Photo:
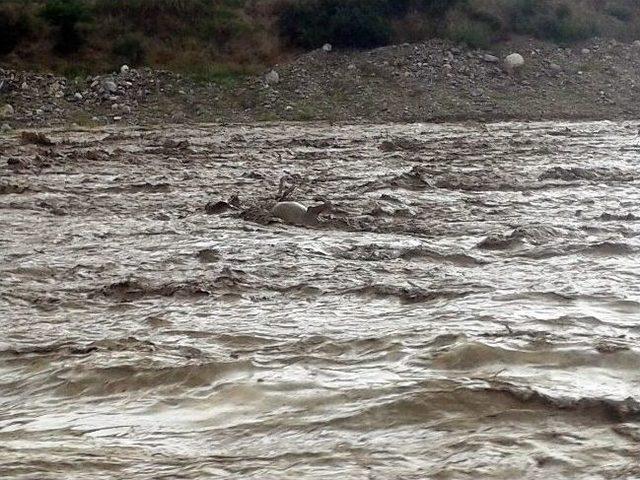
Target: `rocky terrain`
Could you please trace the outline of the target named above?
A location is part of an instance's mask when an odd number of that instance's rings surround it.
[[[356,121],[415,121],[524,119],[613,119],[636,118],[640,112],[640,81],[636,75],[640,65],[640,42],[626,44],[611,40],[595,40],[569,49],[526,38],[495,46],[492,51],[470,50],[441,39],[418,44],[404,44],[367,51],[338,51],[325,48],[301,56],[292,63],[275,66],[273,72],[232,82],[200,82],[171,72],[123,68],[117,73],[75,79],[0,69],[0,115],[3,128],[34,127],[56,124],[75,124],[84,125],[118,123],[142,124],[157,123],[300,120]],[[503,59],[515,51],[525,59],[524,66],[513,72],[506,72]]]

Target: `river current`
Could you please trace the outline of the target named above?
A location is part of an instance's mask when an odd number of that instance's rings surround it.
[[[289,124],[82,128],[45,131],[43,137],[13,133],[0,138],[0,479],[190,479],[213,478],[272,479],[613,479],[640,478],[640,147],[637,122],[370,125]],[[280,178],[290,198],[308,205],[327,200],[334,206],[317,227],[288,226],[268,216],[280,192]]]

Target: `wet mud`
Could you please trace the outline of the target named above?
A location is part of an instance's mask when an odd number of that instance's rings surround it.
[[[640,221],[640,177],[638,123],[551,123],[477,125],[339,125],[317,124],[209,125],[17,132],[0,139],[0,479],[166,478],[321,479],[635,478],[640,476]],[[270,213],[280,201],[330,205],[312,226],[288,224]]]

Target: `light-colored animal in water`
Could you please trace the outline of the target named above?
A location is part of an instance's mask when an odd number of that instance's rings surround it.
[[[284,201],[282,202],[278,202],[273,208],[271,212],[273,216],[281,219],[286,223],[291,224],[311,226],[318,225],[319,221],[318,217],[321,213],[331,210],[331,205],[329,201],[319,205],[307,207],[297,202],[289,201]]]

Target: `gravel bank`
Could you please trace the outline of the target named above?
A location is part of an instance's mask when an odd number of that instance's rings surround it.
[[[72,80],[61,77],[0,69],[0,121],[12,127],[36,127],[53,124],[170,123],[219,121],[322,120],[350,122],[472,120],[488,121],[506,119],[536,120],[545,119],[636,119],[640,113],[640,81],[636,75],[640,65],[640,45],[600,39],[570,49],[525,38],[496,46],[493,51],[469,50],[446,41],[434,40],[419,44],[404,44],[362,52],[318,50],[301,56],[293,62],[275,67],[276,74],[248,78],[232,84],[203,83],[166,71],[127,69],[117,73]],[[525,58],[525,66],[512,74],[506,73],[501,60],[515,51]]]

